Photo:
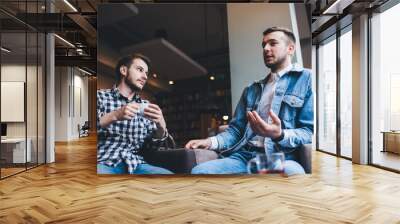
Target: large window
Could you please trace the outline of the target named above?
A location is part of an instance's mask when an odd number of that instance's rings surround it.
[[[352,158],[352,38],[351,25],[345,29],[340,37],[340,145],[340,154],[345,157]]]
[[[2,137],[0,147],[0,178],[4,178],[11,175],[18,173],[45,163],[45,71],[44,67],[45,63],[45,35],[39,31],[11,15],[0,11],[0,13],[0,37],[1,55],[0,60],[1,104],[0,108],[1,114],[1,127]],[[22,16],[24,12],[33,13],[39,12],[44,2],[39,1],[29,2],[12,2],[1,2],[0,7],[8,9],[14,9]]]
[[[399,4],[381,13],[374,15],[371,20],[371,38],[372,42],[371,51],[371,95],[370,99],[371,109],[370,114],[371,126],[372,154],[371,156],[373,164],[393,169],[400,170],[400,102],[399,98],[400,92],[400,74],[399,59],[400,45],[397,44],[400,38],[400,34],[399,30],[393,27],[397,27],[400,20],[400,4]]]
[[[337,78],[336,69],[336,41],[335,36],[326,41],[326,42],[319,45],[318,50],[318,89],[318,137],[318,149],[332,153],[336,153],[337,134],[336,123],[336,76]]]
[[[318,114],[317,145],[319,150],[337,155],[349,159],[352,157],[352,26],[349,25],[336,34],[321,42],[318,46],[317,63],[318,61],[318,101],[317,106]]]

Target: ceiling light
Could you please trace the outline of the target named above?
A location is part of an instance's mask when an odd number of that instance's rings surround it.
[[[67,1],[69,0],[63,0],[65,4],[67,4],[73,11],[78,12],[78,10],[69,2]]]
[[[85,46],[83,43],[79,42],[75,42],[74,45],[81,48],[84,48]]]
[[[342,14],[344,9],[346,8],[354,2],[356,0],[337,0],[332,3],[334,4],[332,4],[321,13],[325,15],[330,14]]]
[[[225,115],[222,117],[224,121],[227,121],[229,118],[229,116],[227,115]]]
[[[211,79],[209,80],[215,80],[215,77],[213,76],[208,77]]]
[[[169,81],[169,84],[172,85],[174,84],[174,81]]]
[[[335,2],[322,12],[322,14],[326,14],[330,12],[335,6],[336,8],[336,6],[340,1],[341,0],[336,0]]]
[[[153,78],[157,78],[157,74],[155,72],[153,75]]]
[[[79,48],[75,50],[78,52],[82,52],[83,50]]]
[[[79,70],[84,73],[90,76],[93,75],[93,74],[85,70],[78,67],[78,71]]]
[[[7,53],[10,53],[12,51],[4,47],[1,47],[1,51],[3,51]]]
[[[41,8],[43,10],[47,9],[46,8],[45,5],[42,5]]]
[[[65,39],[60,36],[56,34],[53,35],[68,45],[74,48],[75,48],[75,45],[74,45]]]

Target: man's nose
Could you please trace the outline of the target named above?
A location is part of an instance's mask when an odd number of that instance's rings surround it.
[[[267,43],[264,47],[264,51],[269,51],[270,49],[270,47]]]

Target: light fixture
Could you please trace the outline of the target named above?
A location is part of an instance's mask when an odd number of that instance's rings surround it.
[[[214,76],[210,76],[209,79],[211,80],[215,80],[215,77]]]
[[[342,14],[344,9],[346,8],[354,2],[356,0],[337,0],[334,2],[327,8],[322,12],[323,15],[332,14]]]
[[[78,67],[78,71],[79,70],[84,73],[90,76],[94,75],[93,74],[85,70]]]
[[[79,42],[75,42],[74,44],[75,46],[80,48],[84,48],[85,46],[83,43]]]
[[[157,78],[157,74],[155,73],[153,73],[153,78]]]
[[[75,45],[74,45],[65,39],[60,36],[56,34],[53,35],[68,45],[74,48],[75,48]]]
[[[174,84],[174,81],[169,81],[169,84],[172,85]]]
[[[229,116],[227,115],[225,115],[222,117],[224,121],[227,121],[229,118]]]
[[[12,51],[4,47],[1,47],[1,51],[3,51],[7,53],[10,53]]]
[[[45,5],[42,5],[41,8],[43,11],[47,8],[46,7]]]
[[[78,12],[78,10],[69,2],[67,1],[69,0],[63,0],[65,4],[67,4],[73,11]]]

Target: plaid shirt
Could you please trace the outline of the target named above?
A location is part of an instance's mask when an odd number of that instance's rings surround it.
[[[118,89],[115,86],[113,89],[99,90],[97,92],[97,119],[98,141],[98,148],[97,159],[99,164],[103,164],[116,167],[121,162],[125,162],[128,167],[128,171],[131,175],[138,165],[145,163],[142,156],[138,154],[140,149],[146,149],[151,150],[158,149],[167,138],[168,134],[161,139],[156,139],[152,138],[153,132],[157,129],[155,122],[152,121],[140,115],[135,116],[130,120],[117,121],[105,128],[100,127],[99,118],[129,103],[134,102],[140,103],[142,101],[139,95],[137,94],[130,100],[120,94]]]

